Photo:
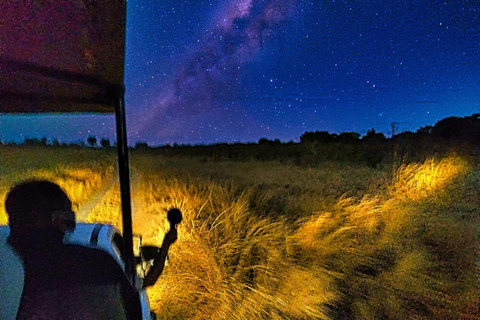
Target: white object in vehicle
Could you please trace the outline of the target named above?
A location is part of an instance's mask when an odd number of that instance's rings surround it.
[[[5,320],[15,320],[19,306],[24,284],[24,270],[22,261],[19,257],[7,242],[9,234],[9,228],[6,226],[0,226],[0,305],[0,319]]]
[[[19,306],[24,284],[24,271],[23,262],[7,242],[10,231],[8,226],[0,226],[0,320],[15,320]],[[73,231],[66,233],[64,243],[76,244],[85,246],[98,248],[107,252],[117,261],[124,271],[124,262],[122,258],[122,253],[123,238],[116,228],[111,225],[105,224],[98,224],[78,223]],[[148,320],[153,319],[145,289],[138,290],[142,311],[142,320]],[[137,282],[141,282],[141,279],[136,279]]]

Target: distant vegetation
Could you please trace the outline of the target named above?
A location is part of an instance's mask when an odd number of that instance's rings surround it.
[[[316,165],[325,161],[363,164],[373,167],[394,161],[421,161],[432,156],[442,156],[452,152],[467,156],[476,156],[480,150],[480,113],[465,117],[450,117],[439,121],[433,126],[427,126],[420,128],[415,132],[408,131],[397,133],[387,138],[384,134],[371,129],[363,136],[355,132],[330,133],[326,131],[304,132],[299,138],[299,142],[282,142],[277,139],[271,140],[264,138],[255,143],[221,143],[209,145],[177,145],[150,146],[146,143],[140,141],[135,144],[134,149],[156,151],[156,154],[186,156],[195,156],[207,161],[235,160],[239,161],[254,160],[276,160],[305,166]],[[26,138],[22,145],[32,146],[73,147],[99,147],[106,148],[115,147],[117,143],[105,138],[98,140],[96,136],[90,135],[83,141],[68,144],[59,142],[55,138],[51,143],[45,138]],[[10,142],[3,145],[11,145]]]

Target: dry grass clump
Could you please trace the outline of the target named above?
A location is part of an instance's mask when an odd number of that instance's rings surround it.
[[[422,164],[402,166],[397,173],[389,194],[385,197],[365,197],[361,200],[341,199],[334,211],[314,214],[295,231],[292,237],[297,247],[297,262],[309,270],[326,269],[334,274],[333,291],[338,293],[338,299],[330,306],[328,315],[334,319],[445,319],[458,318],[478,295],[477,259],[478,255],[478,242],[475,231],[470,223],[475,217],[466,215],[457,204],[468,200],[475,185],[465,185],[466,174],[471,172],[465,161],[451,157],[438,161],[429,160]]]
[[[53,171],[53,181],[57,183],[65,190],[75,206],[80,206],[86,202],[91,197],[93,193],[114,177],[114,171],[113,167],[99,168],[101,167],[78,168],[60,167]]]
[[[158,207],[156,212],[163,212],[163,218],[167,208],[177,206],[184,212],[184,220],[179,227],[180,238],[172,249],[170,264],[158,282],[149,292],[153,309],[160,319],[251,319],[278,318],[315,319],[324,317],[325,308],[317,302],[329,302],[333,295],[328,289],[328,276],[324,275],[319,280],[310,278],[305,268],[293,266],[288,253],[287,239],[291,231],[284,222],[258,217],[249,211],[248,193],[238,194],[231,185],[221,185],[211,182],[207,184],[191,178],[182,183],[177,180],[150,176],[144,188],[158,191],[147,196],[150,203],[150,213],[154,202]],[[157,237],[159,245],[166,229],[164,224],[160,224]],[[319,286],[311,287],[312,282]]]
[[[435,159],[429,159],[422,163],[417,163],[406,165],[402,165],[397,171],[394,178],[393,190],[392,194],[398,197],[403,197],[412,200],[421,200],[437,190],[444,188],[452,179],[465,174],[469,167],[468,162],[461,158],[454,156],[450,156],[437,162]]]
[[[160,280],[155,286],[148,290],[150,303],[159,316],[159,319],[169,319],[173,318],[180,319],[214,319],[217,315],[225,313],[224,306],[225,306],[224,295],[222,289],[224,286],[218,264],[206,244],[199,241],[183,240],[181,243],[181,250],[174,246],[170,252],[170,262]]]
[[[119,230],[122,230],[121,205],[120,193],[120,189],[118,183],[116,183],[93,209],[88,216],[87,221],[90,223],[99,223],[110,224],[114,226]]]

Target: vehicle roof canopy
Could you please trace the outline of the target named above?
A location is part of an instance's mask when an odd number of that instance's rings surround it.
[[[0,8],[0,113],[115,113],[117,133],[118,167],[120,182],[124,246],[125,271],[133,283],[135,274],[133,252],[129,173],[124,97],[124,70],[125,50],[126,0],[1,0]]]
[[[57,0],[27,1],[7,0],[0,2],[0,75],[0,113],[87,112],[114,112],[114,101],[116,93],[123,92],[126,0]]]

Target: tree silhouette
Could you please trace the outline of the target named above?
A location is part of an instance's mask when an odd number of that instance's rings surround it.
[[[354,132],[341,132],[338,137],[341,143],[346,144],[355,144],[359,142],[360,142],[360,137],[362,136],[358,133]]]
[[[47,144],[47,138],[45,137],[40,138],[42,139],[34,138],[25,138],[24,143],[25,145],[38,146],[46,146]]]
[[[478,143],[480,139],[480,115],[474,113],[472,116],[460,118],[461,117],[451,117],[445,118],[437,122],[431,131],[432,136],[437,139],[441,139],[449,141],[460,141],[474,143]]]
[[[427,136],[431,135],[432,131],[432,126],[427,125],[427,126],[422,127],[418,129],[417,128],[416,134],[420,136]]]
[[[91,147],[94,147],[97,143],[97,138],[95,136],[91,135],[89,137],[88,135],[87,142]]]
[[[375,129],[371,128],[373,129],[368,130],[365,136],[361,138],[363,139],[362,140],[366,142],[375,143],[380,142],[385,140],[386,138],[384,134],[380,132],[376,132]]]
[[[149,147],[148,143],[140,141],[139,141],[135,143],[135,149],[148,149]]]
[[[327,131],[321,131],[309,132],[307,131],[300,136],[300,142],[303,143],[309,143],[307,142],[314,143],[316,142],[321,143],[330,143],[335,141],[337,137],[337,135],[335,134],[331,134]]]
[[[110,145],[110,140],[106,138],[102,138],[100,141],[101,146],[104,148],[109,148],[111,144]]]

